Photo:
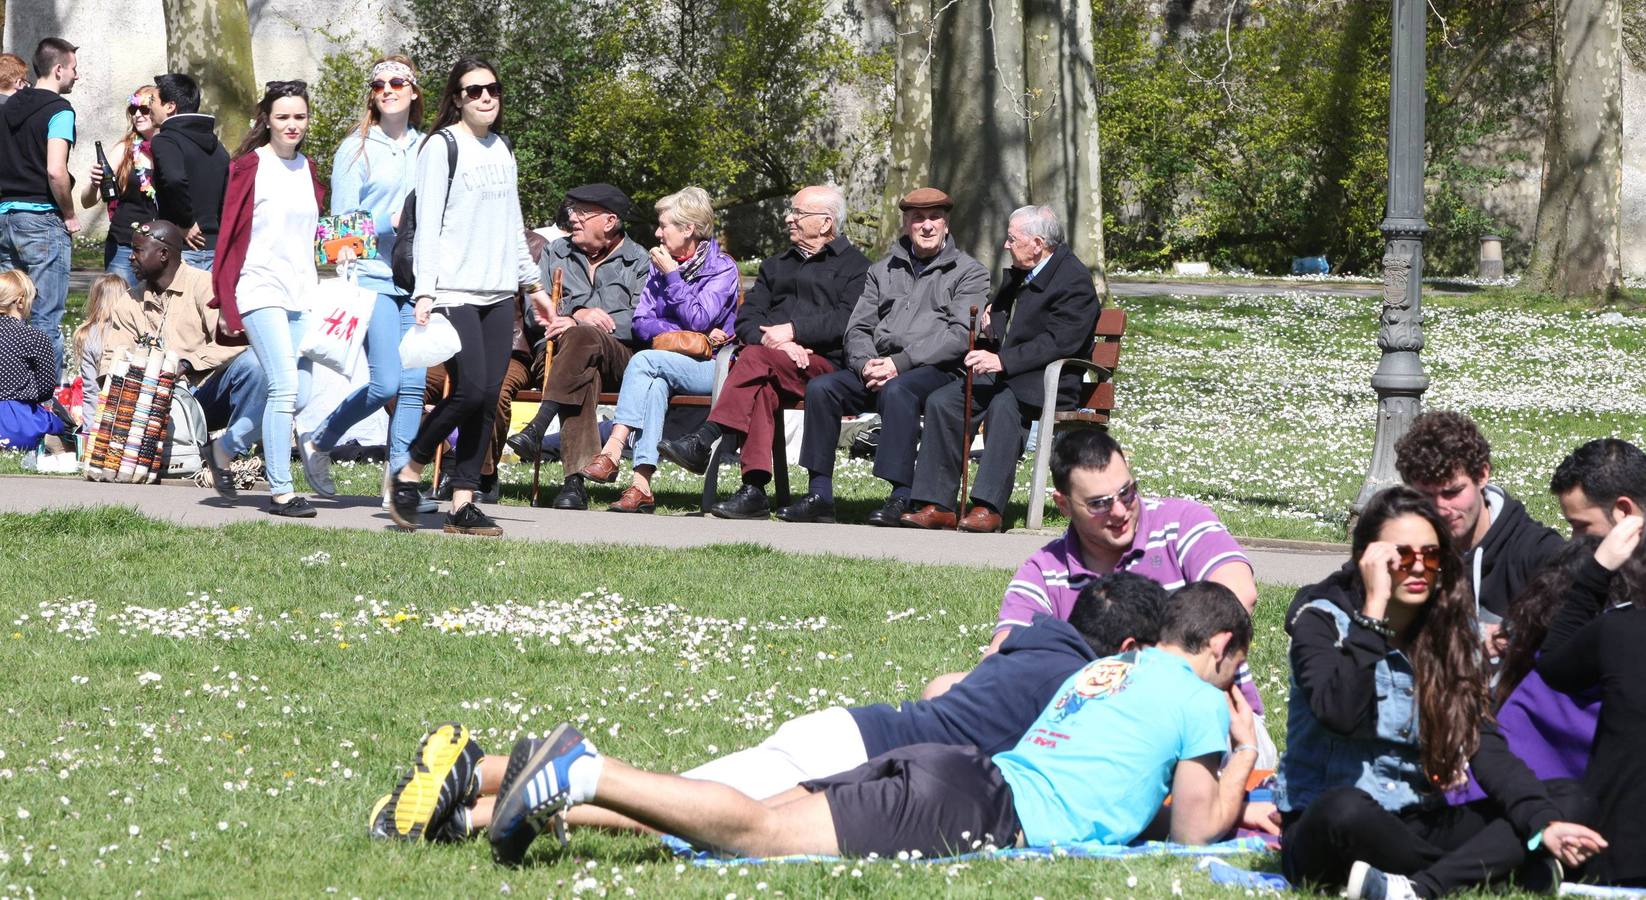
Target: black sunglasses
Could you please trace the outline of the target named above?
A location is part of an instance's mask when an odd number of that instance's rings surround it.
[[[401,77],[392,77],[386,81],[379,79],[371,81],[369,85],[374,94],[381,93],[387,89],[392,88],[396,90],[402,90],[414,83],[409,80]]]
[[[495,98],[502,98],[502,87],[500,83],[495,81],[488,84],[473,84],[465,86],[461,89],[464,96],[471,100],[479,100],[483,94],[488,93]]]
[[[140,113],[144,115],[151,115],[150,109],[150,105],[146,104],[140,105],[129,105],[127,111],[128,116],[134,116]]]
[[[305,81],[299,80],[285,80],[281,81],[270,81],[265,84],[266,93],[274,94],[284,97],[306,95],[307,85]]]

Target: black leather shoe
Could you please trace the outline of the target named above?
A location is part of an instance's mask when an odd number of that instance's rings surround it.
[[[778,519],[789,522],[803,522],[832,523],[836,522],[834,501],[822,498],[814,493],[807,493],[788,506],[782,507],[775,514]]]
[[[554,498],[551,508],[563,510],[584,510],[588,508],[589,500],[587,492],[581,478],[568,478]]]
[[[710,461],[710,446],[702,442],[695,432],[679,438],[662,441],[659,445],[658,450],[661,457],[699,476],[705,473]]]
[[[912,504],[910,500],[898,497],[892,497],[881,508],[870,514],[867,518],[867,524],[878,527],[901,527],[901,516],[911,511]]]
[[[717,517],[727,519],[766,519],[769,515],[769,504],[763,489],[750,484],[744,484],[728,499],[715,504],[710,509],[710,513]]]
[[[438,501],[451,501],[453,488],[450,474],[443,474],[434,492],[433,497]]]
[[[480,478],[479,489],[475,498],[475,502],[489,504],[497,504],[500,499],[500,486],[498,474],[494,473],[490,475],[481,474]]]
[[[518,432],[506,438],[506,444],[522,460],[526,462],[536,461],[541,454],[542,436],[534,425],[528,423]]]

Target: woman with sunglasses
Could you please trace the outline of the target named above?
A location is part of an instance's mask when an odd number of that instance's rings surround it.
[[[251,127],[230,164],[215,265],[212,272],[215,305],[222,309],[220,328],[232,333],[244,331],[267,379],[268,391],[261,429],[266,475],[271,489],[270,515],[311,519],[317,512],[294,488],[291,467],[294,413],[307,399],[310,363],[299,360],[298,350],[303,334],[301,319],[308,293],[318,284],[313,241],[325,192],[308,160],[298,151],[310,125],[307,87],[303,81],[269,81]],[[229,461],[215,458],[213,463],[222,467]]]
[[[433,314],[445,316],[460,338],[460,349],[445,365],[451,392],[424,417],[410,447],[408,462],[396,472],[391,498],[391,517],[404,528],[417,528],[422,474],[440,442],[455,429],[460,433],[452,467],[452,507],[443,524],[446,532],[496,536],[502,529],[473,502],[492,435],[496,403],[511,355],[515,319],[512,302],[517,290],[525,290],[543,322],[554,318],[527,245],[517,189],[517,167],[510,148],[497,131],[502,114],[502,88],[490,63],[468,56],[456,61],[442,95],[433,132],[421,142],[416,165],[416,231],[414,241],[414,318],[425,325]],[[455,169],[448,168],[455,149]]]
[[[1350,563],[1325,581],[1299,591],[1287,615],[1291,670],[1287,739],[1275,795],[1282,819],[1282,866],[1291,881],[1319,887],[1346,887],[1350,898],[1434,898],[1468,886],[1508,878],[1559,883],[1559,864],[1578,865],[1605,846],[1599,834],[1567,820],[1582,804],[1573,782],[1540,782],[1510,750],[1490,717],[1490,698],[1470,592],[1446,523],[1425,496],[1399,485],[1374,496],[1354,529]],[[1461,806],[1446,806],[1445,791],[1463,782],[1466,771],[1477,777],[1488,799]]]
[[[389,425],[388,460],[383,482],[383,505],[389,507],[389,477],[405,463],[422,414],[425,371],[401,367],[398,346],[414,320],[412,298],[394,285],[389,264],[395,242],[399,213],[414,184],[416,155],[425,105],[410,58],[392,54],[373,63],[366,90],[365,109],[356,129],[343,139],[334,156],[331,180],[331,211],[334,215],[356,210],[368,210],[375,224],[378,258],[355,261],[358,284],[378,294],[363,342],[371,380],[347,396],[299,446],[307,479],[318,495],[335,496],[330,453],[352,427],[394,399],[397,403]],[[339,261],[354,261],[353,250],[344,250]],[[437,507],[427,499],[422,512],[432,512]]]
[[[132,228],[137,223],[153,220],[157,213],[152,161],[148,142],[159,129],[154,121],[152,106],[158,102],[158,90],[152,85],[143,85],[129,96],[126,112],[130,125],[124,137],[108,149],[111,172],[105,172],[102,166],[94,163],[80,198],[82,205],[89,208],[101,202],[100,192],[104,179],[114,178],[117,198],[108,202],[109,227],[104,246],[105,271],[121,276],[128,286],[135,286],[136,278],[130,263]]]

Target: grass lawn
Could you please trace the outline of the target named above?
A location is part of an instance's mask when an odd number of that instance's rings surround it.
[[[1114,429],[1148,492],[1194,497],[1215,508],[1234,532],[1243,536],[1343,541],[1348,509],[1365,475],[1375,428],[1376,399],[1368,381],[1379,360],[1373,332],[1380,299],[1281,293],[1228,297],[1148,296],[1117,300],[1130,316],[1118,376]],[[1566,452],[1589,438],[1608,435],[1646,442],[1646,368],[1631,363],[1646,352],[1646,313],[1635,307],[1603,311],[1493,287],[1476,293],[1425,298],[1427,407],[1465,410],[1479,422],[1494,447],[1494,479],[1526,502],[1532,516],[1557,523],[1559,510],[1547,492],[1547,479]],[[859,521],[884,501],[888,486],[872,476],[871,462],[841,458],[835,483],[842,518]],[[661,514],[695,511],[701,480],[667,465],[653,481]],[[344,493],[376,494],[382,467],[344,465],[336,473]],[[511,462],[503,467],[505,503],[526,503],[529,497],[530,466]],[[1024,523],[1030,463],[1023,461],[1009,518],[1017,527]],[[592,505],[598,509],[617,498],[627,474],[615,486],[591,486]],[[544,466],[544,482],[552,493],[562,476],[558,463]],[[0,454],[0,473],[17,472],[17,456]],[[791,486],[803,492],[807,473],[791,466]],[[722,495],[736,487],[736,470],[724,471]],[[1049,504],[1048,528],[1064,525]]]
[[[675,770],[756,741],[786,718],[820,707],[910,697],[930,676],[970,665],[987,639],[1008,571],[789,556],[746,545],[678,552],[560,546],[258,525],[207,530],[175,528],[115,510],[0,517],[0,530],[16,537],[0,553],[6,727],[0,750],[0,892],[83,896],[304,894],[453,896],[586,893],[709,896],[924,895],[1162,896],[1178,883],[1191,897],[1215,890],[1184,861],[811,865],[717,869],[681,867],[652,840],[577,832],[567,853],[538,845],[520,872],[494,868],[484,843],[445,847],[384,846],[367,840],[363,826],[373,800],[389,790],[425,727],[448,718],[466,722],[488,750],[506,753],[515,739],[573,719],[609,754],[648,766]],[[1271,706],[1283,702],[1284,641],[1277,634],[1287,590],[1264,590],[1255,671]]]

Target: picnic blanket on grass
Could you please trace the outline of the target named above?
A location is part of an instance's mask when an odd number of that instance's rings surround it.
[[[1269,852],[1274,848],[1261,837],[1247,836],[1208,845],[1186,845],[1167,842],[1146,842],[1125,846],[1106,845],[1093,842],[1044,847],[1004,848],[942,857],[900,858],[904,862],[946,863],[988,859],[1070,858],[1101,859],[1146,856],[1185,856],[1210,857]],[[843,857],[820,855],[804,855],[758,858],[748,857],[728,858],[695,848],[677,837],[666,835],[661,839],[672,852],[696,865],[707,866],[817,862],[870,862],[886,860],[847,859]]]

